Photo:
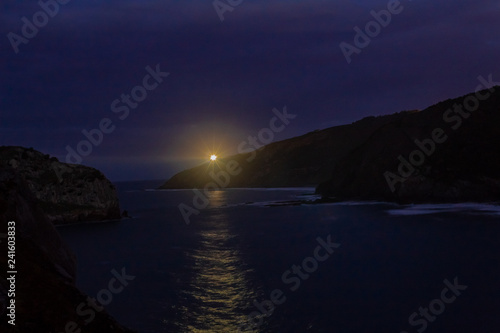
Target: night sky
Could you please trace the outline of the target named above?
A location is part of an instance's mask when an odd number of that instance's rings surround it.
[[[110,119],[101,141],[80,163],[99,168],[112,180],[167,179],[176,172],[207,160],[213,149],[224,155],[235,153],[239,143],[268,125],[275,108],[282,110],[285,104],[289,113],[297,115],[274,139],[278,140],[333,126],[350,123],[366,116],[388,114],[404,110],[421,109],[434,103],[473,91],[479,83],[477,77],[490,75],[500,82],[500,2],[485,0],[403,0],[387,26],[374,31],[370,43],[352,56],[349,65],[339,45],[344,42],[354,45],[355,27],[365,30],[365,25],[374,19],[370,11],[387,10],[388,1],[299,0],[221,1],[238,5],[224,12],[221,20],[211,0],[64,0],[54,17],[35,14],[42,9],[37,1],[2,0],[0,16],[1,41],[0,46],[0,145],[18,145],[35,148],[65,161],[68,146],[74,149],[85,137],[82,131],[98,128],[103,119]],[[152,90],[136,89],[136,97],[146,91],[147,97],[132,108],[120,100],[123,93],[130,95],[134,87],[142,85],[148,71],[168,72],[155,81],[152,77],[145,82]],[[41,24],[37,34],[14,47],[11,41],[13,33],[23,39],[23,16],[33,23],[34,17]],[[123,107],[120,112],[113,112],[111,105],[118,99],[115,108]]]

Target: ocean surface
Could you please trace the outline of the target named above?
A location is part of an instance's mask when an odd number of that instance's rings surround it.
[[[314,200],[313,189],[229,189],[208,192],[208,206],[191,215],[188,225],[179,210],[180,203],[193,208],[193,190],[154,190],[161,182],[117,182],[122,210],[126,209],[132,218],[111,222],[66,226],[57,228],[78,257],[78,285],[85,293],[105,303],[107,311],[121,323],[141,333],[182,332],[394,332],[464,332],[499,333],[500,326],[500,207],[486,204],[422,205],[400,205],[378,202],[350,202],[326,204],[293,204],[293,200]],[[279,204],[290,200],[290,205]]]

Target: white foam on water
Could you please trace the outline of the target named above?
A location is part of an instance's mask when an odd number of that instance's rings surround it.
[[[477,214],[496,215],[500,215],[500,205],[484,203],[474,203],[468,202],[466,203],[442,204],[419,204],[405,205],[398,209],[386,210],[391,215],[400,216],[423,215],[441,213],[450,213],[448,212],[456,213]]]

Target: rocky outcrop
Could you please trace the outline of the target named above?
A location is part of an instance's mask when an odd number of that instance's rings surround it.
[[[56,224],[61,224],[88,221],[114,219],[120,219],[120,208],[116,191],[112,183],[99,171],[93,168],[80,165],[61,163],[54,157],[50,157],[32,149],[20,147],[2,146],[0,150],[0,167],[11,167],[25,180],[30,190],[39,201],[41,207],[51,221]]]
[[[95,313],[95,318],[88,323],[75,311],[80,303],[87,302],[88,297],[75,287],[76,260],[74,255],[64,243],[40,206],[40,201],[32,195],[31,187],[16,169],[3,166],[0,170],[0,237],[0,268],[0,314],[4,319],[0,323],[0,332],[11,333],[33,333],[66,332],[70,331],[85,333],[104,332],[131,333],[133,332],[121,326],[103,310]],[[15,326],[7,324],[7,292],[10,288],[7,279],[7,240],[4,236],[7,232],[7,221],[15,221],[16,230],[15,257],[16,270],[15,299],[16,311]]]

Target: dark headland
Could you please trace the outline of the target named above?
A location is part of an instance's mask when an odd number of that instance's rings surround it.
[[[1,225],[0,234],[7,235],[7,226],[15,226],[15,243],[3,235],[0,240],[2,252],[7,253],[7,243],[10,250],[15,250],[15,256],[0,255],[0,264],[4,269],[16,260],[15,289],[10,282],[12,275],[8,274],[6,269],[0,270],[0,303],[6,305],[0,309],[3,319],[0,324],[0,332],[31,332],[42,333],[75,332],[87,333],[102,332],[129,333],[133,332],[117,323],[102,307],[96,307],[92,318],[89,322],[89,310],[95,303],[75,286],[77,262],[75,256],[59,235],[53,224],[70,223],[120,218],[120,213],[118,200],[115,188],[103,174],[95,169],[83,166],[66,164],[32,149],[17,147],[0,147],[0,215]],[[8,317],[12,312],[6,307],[10,306],[15,294],[15,317]],[[80,316],[83,310],[88,315]]]
[[[14,146],[0,146],[0,169],[5,170],[9,169],[23,178],[31,192],[51,222],[55,224],[62,224],[115,219],[120,219],[120,208],[117,193],[113,184],[97,169],[81,165],[64,163],[59,161],[55,158],[32,149]]]
[[[204,188],[210,183],[229,188],[244,187],[282,187],[315,186],[317,192],[326,199],[341,200],[383,200],[399,202],[449,202],[472,201],[498,201],[500,197],[500,100],[500,87],[496,87],[446,100],[420,111],[405,111],[390,115],[368,117],[347,125],[333,127],[267,145],[252,153],[239,154],[221,159],[217,163],[205,164],[180,172],[165,182],[160,189],[179,189]],[[228,175],[226,169],[229,164],[233,170],[236,164],[239,172]]]

